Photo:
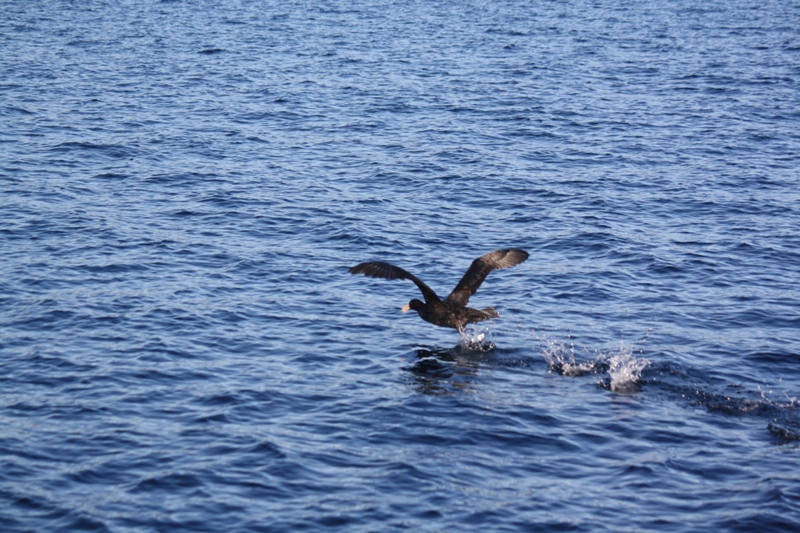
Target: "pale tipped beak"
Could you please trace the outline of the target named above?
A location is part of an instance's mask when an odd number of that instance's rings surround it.
[[[410,305],[407,304],[401,308],[402,312],[404,313],[408,312],[411,308]]]

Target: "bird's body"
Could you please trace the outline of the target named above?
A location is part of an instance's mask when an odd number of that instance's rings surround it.
[[[424,303],[420,302],[420,306],[416,308],[409,305],[408,307],[417,311],[421,318],[433,324],[444,327],[449,327],[461,330],[468,324],[492,318],[498,317],[499,315],[494,308],[490,308],[482,310],[467,307],[445,299],[446,300]]]
[[[351,274],[363,274],[367,276],[388,279],[407,279],[414,282],[422,292],[425,302],[413,298],[402,310],[414,309],[425,320],[438,326],[454,328],[460,331],[468,324],[500,316],[493,307],[482,310],[465,307],[471,295],[475,293],[488,274],[493,270],[512,267],[528,259],[528,253],[518,249],[505,249],[491,252],[474,260],[465,274],[450,295],[442,301],[433,290],[420,280],[403,269],[385,262],[370,262],[362,263],[350,269]]]

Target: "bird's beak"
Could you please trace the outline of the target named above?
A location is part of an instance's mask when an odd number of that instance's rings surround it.
[[[402,312],[404,313],[408,312],[411,308],[410,309],[410,305],[407,304],[401,308]]]

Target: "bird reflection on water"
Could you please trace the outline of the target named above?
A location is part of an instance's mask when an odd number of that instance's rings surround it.
[[[454,347],[446,349],[440,348],[419,348],[415,350],[417,360],[414,364],[406,369],[413,375],[418,392],[428,395],[444,395],[459,391],[471,391],[475,379],[478,375],[481,364],[487,361],[496,347],[493,342],[483,342],[482,335],[479,341],[465,343],[466,339]]]

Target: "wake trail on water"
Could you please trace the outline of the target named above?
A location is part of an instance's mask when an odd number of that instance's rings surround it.
[[[692,405],[705,407],[709,413],[737,417],[746,417],[766,420],[768,430],[782,443],[793,441],[800,441],[800,399],[779,388],[779,384],[766,388],[760,385],[752,387],[740,383],[736,383],[696,368],[683,368],[666,362],[652,369],[654,374],[648,378],[648,385],[657,386],[659,390],[668,392]]]
[[[724,415],[754,417],[768,421],[767,428],[781,442],[800,441],[800,399],[783,392],[783,396],[759,385],[752,389],[743,384],[736,384],[711,370],[687,366],[660,358],[654,353],[644,356],[649,330],[641,337],[631,342],[621,341],[612,348],[594,349],[575,345],[570,333],[560,338],[552,334],[534,334],[535,342],[532,350],[538,357],[520,357],[520,348],[503,348],[505,335],[522,336],[523,343],[529,341],[532,328],[516,323],[509,329],[495,325],[470,326],[460,332],[458,345],[448,348],[423,348],[415,350],[416,362],[409,370],[416,375],[423,392],[438,394],[471,390],[472,384],[478,378],[480,366],[489,365],[534,367],[539,356],[545,362],[548,372],[572,378],[596,376],[595,385],[614,393],[635,394],[647,390],[649,394],[662,395],[670,401],[704,407],[710,412]]]
[[[564,341],[548,336],[539,336],[537,350],[545,361],[549,372],[569,377],[592,375],[603,376],[597,384],[613,392],[628,394],[640,392],[645,387],[656,393],[668,393],[675,400],[705,407],[709,412],[732,416],[754,417],[769,421],[766,428],[781,442],[800,441],[800,399],[785,392],[773,392],[772,388],[756,385],[755,389],[742,384],[737,384],[710,371],[665,361],[653,363],[642,355],[645,351],[638,345],[647,339],[646,335],[631,345],[620,342],[618,348],[608,351],[597,351],[592,355],[581,357],[576,352],[591,353],[585,348],[576,349],[575,344],[568,339]]]

